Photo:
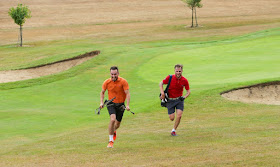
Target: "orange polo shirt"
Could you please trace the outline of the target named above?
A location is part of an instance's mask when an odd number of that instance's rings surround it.
[[[116,97],[113,102],[116,103],[124,103],[125,99],[126,99],[126,95],[124,91],[129,89],[129,87],[128,83],[124,78],[120,77],[117,77],[119,78],[115,81],[112,81],[111,78],[108,79],[104,81],[103,86],[102,84],[102,89],[104,90],[108,90],[108,93],[109,99]]]

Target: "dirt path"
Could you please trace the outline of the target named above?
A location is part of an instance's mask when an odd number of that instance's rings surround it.
[[[227,99],[235,101],[239,101],[247,103],[257,103],[273,105],[280,105],[280,81],[276,81],[274,82],[266,83],[249,86],[238,89],[232,90],[222,93],[222,96]]]
[[[60,61],[49,64],[39,66],[21,70],[20,70],[0,71],[0,83],[14,82],[17,81],[35,78],[48,75],[58,73],[67,70],[84,62],[92,58],[100,53],[100,51],[93,51],[73,58]]]

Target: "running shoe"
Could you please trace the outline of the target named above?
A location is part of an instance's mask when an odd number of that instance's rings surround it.
[[[115,130],[113,137],[114,142],[115,141],[117,136],[116,133],[116,132]]]
[[[174,131],[172,131],[171,134],[173,136],[177,136],[176,132]]]
[[[113,148],[113,146],[114,142],[112,141],[111,140],[107,146],[107,148]]]

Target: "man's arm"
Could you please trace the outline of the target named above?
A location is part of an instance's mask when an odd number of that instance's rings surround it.
[[[124,91],[126,95],[126,110],[129,111],[130,111],[129,105],[130,101],[130,93],[128,89]]]
[[[101,108],[105,107],[103,106],[104,96],[106,90],[101,89],[103,90],[100,92],[100,108]]]
[[[163,84],[162,80],[159,84],[161,95],[161,97],[159,98],[164,99],[165,98],[165,94],[163,88]]]
[[[186,98],[190,95],[190,90],[187,90],[187,92],[185,96],[183,97]]]

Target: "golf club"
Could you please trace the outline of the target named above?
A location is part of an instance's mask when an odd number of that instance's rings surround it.
[[[122,109],[125,110],[126,110],[126,108],[123,104],[122,106]],[[136,114],[130,110],[129,110],[132,114]]]
[[[104,107],[108,106],[106,105],[113,101],[116,97],[115,97],[110,100],[105,100],[103,104],[103,109]],[[100,111],[102,108],[100,107],[98,107],[95,111],[96,114],[99,115],[100,115]]]

